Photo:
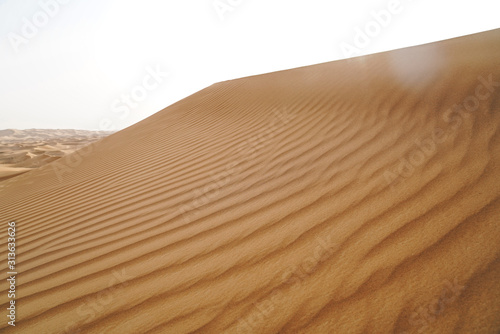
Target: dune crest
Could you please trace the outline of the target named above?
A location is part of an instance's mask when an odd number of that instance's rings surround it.
[[[473,333],[498,333],[500,329],[500,131],[500,29],[479,34],[411,48],[218,83],[195,94],[126,129],[28,173],[0,182],[0,222],[15,221],[17,226],[18,316],[15,328],[0,322],[1,333]],[[2,258],[7,256],[5,240],[1,240]],[[1,309],[7,309],[5,293],[0,298]]]

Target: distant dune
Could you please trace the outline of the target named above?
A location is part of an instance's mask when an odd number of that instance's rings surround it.
[[[56,160],[65,155],[73,152],[78,149],[88,145],[93,142],[111,134],[112,132],[97,131],[75,130],[33,129],[25,130],[7,129],[5,130],[0,130],[0,181],[23,173],[42,166]]]
[[[411,48],[218,83],[183,100],[134,125],[32,171],[0,182],[0,222],[16,221],[17,230],[16,328],[0,322],[1,333],[342,333],[500,333],[500,30],[493,31]],[[6,279],[7,247],[5,238],[1,239],[2,283]],[[5,292],[0,295],[0,308],[6,312],[8,300]]]

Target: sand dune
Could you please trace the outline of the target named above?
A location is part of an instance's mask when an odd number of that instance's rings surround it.
[[[2,333],[459,333],[500,333],[500,132],[500,30],[411,48],[219,83],[209,87],[124,130],[30,172],[1,182],[0,222],[16,221],[17,230],[16,328],[0,323]],[[7,309],[7,294],[0,295],[1,309]],[[3,259],[7,257],[5,238],[1,247]],[[8,271],[2,261],[2,275]]]
[[[111,134],[111,132],[99,131],[73,130],[34,129],[24,130],[8,129],[6,130],[0,130],[0,181],[16,176],[49,163],[90,144],[102,138]]]

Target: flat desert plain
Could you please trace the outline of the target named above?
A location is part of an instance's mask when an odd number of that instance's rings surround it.
[[[1,333],[376,333],[500,333],[500,29],[426,45],[218,83],[192,95],[134,125],[36,169],[0,182],[0,223],[5,232],[1,241]],[[10,221],[16,224],[15,327],[8,324],[7,228]]]

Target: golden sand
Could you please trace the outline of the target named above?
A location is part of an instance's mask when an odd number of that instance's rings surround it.
[[[4,315],[0,327],[1,333],[348,333],[499,333],[500,322],[500,29],[427,45],[218,83],[189,97],[124,130],[30,172],[0,182],[0,222],[17,222],[17,327],[8,326]],[[8,257],[5,237],[1,242],[1,260]],[[8,307],[6,293],[0,294],[1,309]],[[6,261],[1,261],[1,274],[7,273]]]

